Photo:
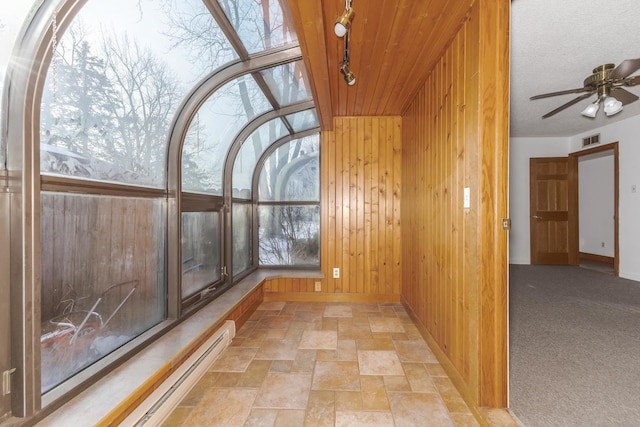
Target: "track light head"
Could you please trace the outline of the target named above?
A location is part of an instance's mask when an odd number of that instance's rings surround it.
[[[340,17],[336,20],[334,27],[334,31],[337,37],[344,37],[348,31],[351,25],[351,23],[355,15],[355,11],[349,6]]]
[[[350,71],[349,66],[348,68],[348,63],[343,63],[340,68],[340,71],[343,75],[344,79],[347,84],[351,86],[355,85],[356,79],[356,77],[354,73]]]

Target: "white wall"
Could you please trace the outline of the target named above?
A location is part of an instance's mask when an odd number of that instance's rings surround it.
[[[567,156],[569,152],[570,137],[561,138],[510,138],[509,165],[510,172],[509,185],[509,213],[512,223],[509,242],[509,262],[513,264],[530,264],[529,192],[529,159],[533,157],[558,157]]]
[[[579,157],[578,169],[579,179],[579,251],[591,254],[614,257],[614,185],[614,159],[613,150]]]
[[[582,137],[599,133],[601,144],[619,141],[619,244],[620,256],[619,271],[620,277],[640,281],[640,131],[640,116],[636,116],[617,122],[586,133],[577,135],[570,139],[570,152],[581,150]],[[637,192],[633,193],[632,186],[637,186]]]

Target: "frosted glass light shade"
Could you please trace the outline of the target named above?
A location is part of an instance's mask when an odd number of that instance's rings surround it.
[[[604,109],[605,113],[607,116],[611,116],[616,114],[622,111],[623,107],[622,102],[618,101],[616,98],[612,97],[607,97],[604,104]]]
[[[586,117],[595,118],[596,115],[599,109],[599,105],[596,101],[596,103],[591,103],[580,113]]]

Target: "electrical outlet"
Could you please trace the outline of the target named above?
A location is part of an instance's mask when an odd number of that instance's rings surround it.
[[[340,276],[340,268],[336,267],[334,268],[333,269],[333,278],[339,278]]]
[[[314,288],[315,292],[319,292],[323,289],[321,287],[321,283],[320,281],[316,281],[314,285],[315,285]]]
[[[605,242],[602,242],[601,244],[601,248],[602,246],[604,249],[605,245]]]
[[[631,187],[631,191],[632,193],[636,193],[637,192],[637,188],[635,184],[634,183]]]

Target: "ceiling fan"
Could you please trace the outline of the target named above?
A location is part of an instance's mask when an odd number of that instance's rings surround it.
[[[588,117],[594,118],[601,104],[604,104],[606,116],[610,116],[622,110],[622,106],[636,101],[640,98],[622,87],[640,84],[640,75],[629,77],[632,73],[640,69],[640,58],[637,59],[628,59],[621,62],[616,68],[614,64],[604,64],[593,69],[592,74],[584,80],[583,87],[533,96],[529,100],[534,100],[561,95],[586,92],[585,93],[542,116],[542,118],[547,118],[597,93],[598,98],[581,113]]]

